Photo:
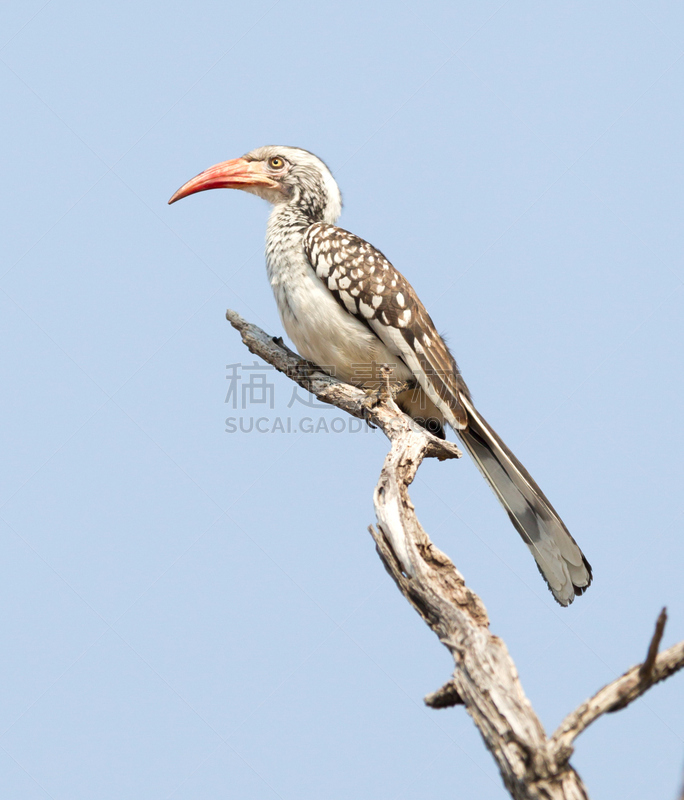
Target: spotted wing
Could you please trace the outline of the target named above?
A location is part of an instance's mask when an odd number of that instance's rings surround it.
[[[357,236],[330,224],[316,223],[309,228],[304,239],[305,253],[317,275],[325,284],[340,305],[370,328],[392,352],[402,358],[432,402],[440,409],[454,429],[463,429],[467,424],[467,416],[459,397],[462,392],[468,397],[468,390],[459,372],[456,362],[438,333],[427,311],[408,282],[376,248]]]

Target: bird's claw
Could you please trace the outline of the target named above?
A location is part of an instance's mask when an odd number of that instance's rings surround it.
[[[373,410],[382,402],[386,401],[388,396],[387,387],[383,381],[378,387],[364,389],[365,396],[361,402],[363,412],[363,416],[370,429],[378,427],[371,422]]]
[[[366,395],[361,402],[361,406],[363,418],[366,422],[369,428],[374,429],[378,427],[371,422],[373,409],[379,404],[380,399],[378,390],[372,389],[374,390],[364,390]]]

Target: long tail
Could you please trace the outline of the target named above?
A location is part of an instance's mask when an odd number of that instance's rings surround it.
[[[509,515],[511,521],[531,551],[541,573],[557,601],[566,607],[592,583],[592,570],[581,550],[548,500],[527,471],[463,393],[459,398],[468,415],[468,427],[456,432]]]

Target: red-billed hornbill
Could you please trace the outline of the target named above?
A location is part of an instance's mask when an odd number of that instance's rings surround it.
[[[186,183],[172,196],[170,203],[197,192],[218,188],[242,189],[262,197],[274,205],[267,224],[266,251],[267,271],[285,330],[302,355],[340,379],[359,386],[378,385],[376,365],[391,364],[397,381],[415,380],[419,388],[407,391],[397,399],[402,408],[434,433],[443,437],[445,421],[457,433],[532,553],[541,572],[558,603],[567,606],[592,583],[592,569],[566,527],[532,477],[475,408],[458,366],[410,284],[377,249],[362,239],[334,225],[342,209],[341,193],[329,169],[319,158],[303,149],[268,145],[212,167]]]

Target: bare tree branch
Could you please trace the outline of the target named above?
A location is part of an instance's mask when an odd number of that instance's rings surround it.
[[[665,609],[661,614],[645,661],[602,690],[567,717],[550,740],[522,689],[514,663],[503,641],[490,632],[486,609],[478,596],[465,585],[465,581],[449,558],[434,546],[417,519],[408,489],[424,457],[455,458],[461,455],[456,446],[432,436],[399,409],[393,398],[407,386],[390,385],[388,370],[385,374],[385,383],[375,395],[336,380],[302,358],[230,309],[226,316],[251,352],[267,361],[318,398],[381,428],[392,444],[373,495],[378,526],[369,528],[382,562],[400,590],[451,653],[455,664],[453,676],[444,686],[424,699],[434,709],[464,704],[498,765],[506,788],[515,800],[588,800],[586,789],[569,762],[574,738],[603,713],[624,707],[653,685],[684,666],[684,642],[657,655],[665,623]]]
[[[436,691],[426,696],[424,699],[425,704],[432,708],[437,709],[445,708],[457,705],[464,705],[464,701],[459,694],[454,680],[450,679],[446,684]]]
[[[565,718],[550,740],[560,759],[567,758],[572,754],[572,743],[577,736],[602,715],[623,709],[657,683],[667,678],[684,667],[684,642],[680,642],[658,655],[658,649],[663,633],[667,616],[664,608],[658,618],[655,631],[648,648],[647,657],[643,664],[632,667],[619,678],[607,685]]]
[[[640,682],[647,683],[651,677],[667,620],[667,612],[665,607],[663,607],[656,622],[655,630],[648,649],[646,659],[641,666],[639,672]]]

